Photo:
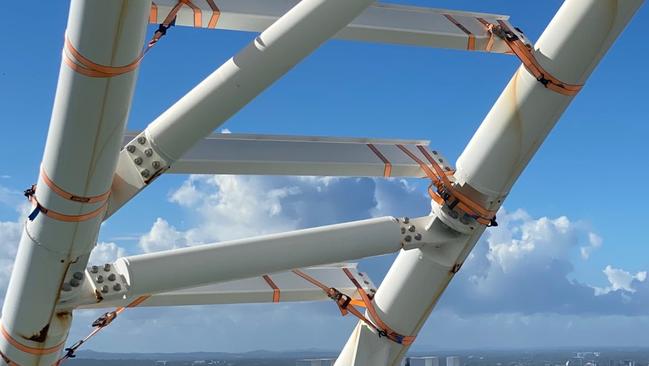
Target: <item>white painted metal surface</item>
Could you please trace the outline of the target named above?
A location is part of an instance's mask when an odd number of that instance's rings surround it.
[[[475,37],[475,50],[484,51],[490,38],[486,30],[476,18],[482,18],[493,23],[499,20],[507,21],[508,17],[503,15],[457,11],[378,3],[374,3],[334,37],[339,39],[455,49],[464,50],[468,48],[469,35],[446,17],[451,16]],[[300,1],[294,0],[214,0],[220,11],[215,29],[261,32],[289,9]],[[213,13],[209,3],[203,0],[197,0],[193,3],[200,11],[200,24],[196,23],[195,12],[188,6],[182,7],[177,16],[176,25],[194,27],[213,28],[210,23]],[[175,0],[155,0],[157,11],[152,13],[151,23],[162,23],[169,12],[176,4]],[[503,41],[496,39],[490,52],[503,53],[509,50]]]
[[[61,222],[40,213],[31,221],[26,222],[2,311],[3,335],[0,339],[0,350],[5,358],[21,366],[52,365],[57,358],[68,332],[72,316],[70,312],[54,313],[54,307],[67,271],[85,267],[88,256],[95,243],[102,215],[80,222]],[[62,63],[42,167],[54,183],[65,190],[79,196],[93,196],[108,192],[121,142],[121,136],[130,107],[136,71],[117,76],[111,79],[85,77]],[[74,0],[71,4],[66,36],[74,47],[92,61],[105,65],[126,65],[137,59],[142,49],[150,1],[106,1]],[[102,203],[86,204],[63,199],[50,189],[41,175],[36,194],[37,199],[43,207],[67,215],[78,215],[91,212],[101,207]]]
[[[244,134],[212,134],[196,144],[164,173],[191,174],[229,174],[321,176],[384,177],[387,171],[388,177],[424,177],[425,174],[418,163],[396,147],[402,144],[420,159],[426,161],[423,155],[416,146],[428,147],[429,142],[424,140],[400,140],[295,136],[252,135]],[[447,159],[437,151],[435,151],[445,169],[451,170]],[[138,134],[129,133],[124,136],[126,145]]]
[[[438,238],[425,231],[430,219],[426,217],[411,220],[408,225],[392,217],[383,217],[264,236],[139,255],[122,258],[116,261],[115,266],[119,274],[124,277],[128,288],[127,296],[131,297],[169,291],[217,282],[222,282],[259,276],[307,266],[315,266],[396,252],[402,248],[414,248],[433,243],[445,237]],[[401,229],[411,226],[416,227],[413,232]],[[417,241],[414,236],[418,233],[423,234]],[[290,255],[278,255],[278,253],[290,253]]]
[[[193,305],[222,304],[259,303],[313,301],[319,301],[330,300],[320,288],[314,286],[292,272],[281,272],[267,275],[277,288],[278,302],[274,299],[275,291],[263,277],[258,277],[221,283],[211,284],[173,291],[154,294],[142,303],[137,307]],[[355,264],[343,264],[335,266],[312,267],[300,270],[328,286],[337,289],[352,298],[360,301],[357,289],[341,269],[346,268],[359,280],[366,292],[372,293],[377,289],[367,274],[358,271]],[[124,306],[130,303],[134,298],[120,298],[110,301],[88,301],[81,303],[60,303],[58,308],[102,308]],[[106,279],[104,283],[114,283]],[[100,269],[99,275],[103,274]]]
[[[555,93],[545,88],[521,66],[459,159],[457,166],[457,174],[465,191],[492,208],[499,207],[511,186],[573,98]],[[582,84],[643,2],[639,0],[611,2],[596,0],[567,0],[563,5],[536,45],[536,55],[550,72],[567,83]],[[401,252],[377,292],[375,302],[387,324],[408,335],[416,335],[453,275],[445,266],[439,266],[429,248]],[[398,365],[407,348],[380,338],[360,322],[336,362],[336,366],[363,365]],[[477,228],[466,239],[457,257],[457,264],[462,263],[485,228]],[[441,217],[447,222],[453,218]]]

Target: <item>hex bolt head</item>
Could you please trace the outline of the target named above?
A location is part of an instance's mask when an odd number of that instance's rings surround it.
[[[134,153],[136,149],[137,148],[133,145],[128,145],[126,148],[126,150],[130,153]]]
[[[74,278],[72,278],[69,282],[72,287],[78,287],[80,285],[80,281]]]
[[[103,266],[103,270],[106,272],[109,272],[111,270],[111,266],[110,264],[106,264]]]
[[[410,235],[406,235],[408,236],[405,236],[404,240],[407,242],[411,242],[412,241],[412,237]]]
[[[404,217],[403,221],[406,225],[407,224],[410,222],[410,219],[407,217]]]
[[[72,289],[72,288],[69,283],[64,283],[62,287],[62,291],[67,292],[71,291]]]
[[[414,240],[420,241],[422,239],[422,235],[421,233],[417,233],[418,234],[415,234],[414,238],[416,239]]]
[[[137,138],[137,142],[142,145],[144,145],[146,142],[146,138],[143,136],[141,136]]]
[[[141,171],[141,176],[145,178],[148,178],[150,175],[150,173],[148,169],[143,169],[145,170]]]
[[[107,277],[110,282],[111,280],[111,282],[116,280],[116,275],[113,273],[112,273]]]
[[[113,286],[113,290],[116,291],[120,291],[121,289],[121,285],[119,283],[115,283]]]
[[[416,228],[414,225],[411,225],[408,227],[408,231],[411,232],[415,232]]]
[[[104,277],[101,275],[100,275],[96,277],[96,282],[99,283],[103,283],[104,281]]]
[[[91,268],[91,273],[98,273],[99,269],[98,266],[94,265]]]
[[[153,154],[153,150],[150,148],[148,148],[144,150],[144,152],[147,157],[151,157]]]
[[[102,286],[101,291],[103,293],[108,293],[109,291],[109,287],[107,285],[103,285],[105,286]]]
[[[143,161],[144,160],[140,157],[136,157],[134,160],[134,163],[137,165],[141,165]]]
[[[152,167],[157,170],[158,169],[161,167],[161,163],[158,161],[153,161],[152,163]]]
[[[77,272],[73,273],[72,277],[77,280],[82,281],[84,277],[84,274],[81,272]]]
[[[401,228],[401,234],[405,234],[406,230],[406,228],[402,227]]]

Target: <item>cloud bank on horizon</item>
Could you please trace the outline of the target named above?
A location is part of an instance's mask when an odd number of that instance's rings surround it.
[[[601,269],[608,285],[596,286],[572,277],[575,264],[587,262],[604,241],[585,223],[562,216],[555,218],[534,218],[522,209],[511,211],[502,209],[499,215],[500,226],[488,230],[448,289],[419,336],[419,344],[453,348],[585,344],[638,345],[638,337],[649,324],[649,285],[646,271],[631,273],[612,263]],[[306,177],[210,176],[191,176],[169,194],[168,199],[179,207],[185,219],[193,224],[182,230],[162,216],[157,218],[134,246],[128,247],[118,242],[100,242],[90,258],[93,263],[107,262],[126,254],[150,252],[386,215],[403,216],[427,215],[430,206],[424,193],[406,180],[345,179]],[[199,350],[242,351],[255,349],[340,348],[354,325],[352,319],[341,319],[332,303],[305,304],[201,306],[160,309],[138,309],[128,313],[91,346],[122,351],[192,351]],[[21,219],[0,223],[0,235],[4,240],[0,254],[0,286],[3,298],[21,231]],[[361,266],[378,282],[395,256],[386,256],[362,261]],[[71,337],[83,336],[96,312],[79,312]],[[15,202],[8,192],[0,203]]]

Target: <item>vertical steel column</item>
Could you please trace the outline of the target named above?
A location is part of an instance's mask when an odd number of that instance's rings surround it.
[[[456,176],[464,192],[483,202],[488,207],[494,209],[499,207],[513,184],[573,98],[548,90],[522,67],[516,73],[458,160]],[[584,83],[592,71],[641,5],[643,0],[567,0],[563,5],[537,43],[535,53],[544,68],[562,81],[572,84]],[[430,248],[400,253],[376,294],[375,301],[383,320],[401,334],[410,335],[417,334],[458,267],[442,265],[437,259],[438,255]],[[336,366],[398,365],[408,348],[381,338],[360,322],[337,360]],[[466,234],[466,240],[457,253],[456,264],[461,264],[485,229],[477,228]],[[439,217],[448,223],[449,217]]]
[[[110,74],[114,67],[132,64],[141,54],[151,2],[146,0],[72,0],[66,34],[68,45],[64,51],[50,126],[35,197],[43,208],[26,222],[2,311],[0,343],[0,351],[5,362],[23,366],[52,365],[58,357],[67,337],[72,317],[70,313],[55,313],[54,309],[62,287],[69,290],[65,273],[82,270],[95,243],[105,211],[106,197],[102,194],[109,192],[126,121],[130,108],[137,70],[131,70],[111,77],[87,70],[94,69]],[[97,197],[86,202],[83,197]]]

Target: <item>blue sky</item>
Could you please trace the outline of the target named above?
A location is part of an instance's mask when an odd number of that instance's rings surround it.
[[[645,232],[645,207],[649,202],[642,189],[649,177],[645,139],[649,134],[649,72],[646,66],[649,50],[643,26],[649,25],[649,11],[645,5],[610,51],[519,180],[505,203],[512,224],[486,238],[476,251],[476,261],[451,289],[423,332],[421,343],[451,347],[507,345],[529,346],[554,344],[550,334],[567,323],[576,324],[559,342],[604,342],[603,338],[587,338],[594,333],[616,334],[624,328],[637,336],[649,322],[648,314],[634,304],[641,299],[649,300],[647,284],[639,275],[628,288],[610,288],[608,294],[595,297],[595,287],[606,290],[619,269],[633,276],[649,269],[649,244]],[[309,135],[431,139],[431,144],[455,161],[519,63],[509,56],[339,41],[330,41],[222,126],[234,132]],[[313,193],[323,182],[286,178],[268,179],[258,178],[169,176],[159,180],[104,226],[99,240],[123,248],[126,253],[139,253],[155,230],[176,233],[179,245],[191,245],[191,236],[224,239],[222,228],[206,227],[200,206],[177,199],[179,192],[190,187],[206,197],[223,197],[231,186],[236,193],[257,187],[279,190],[298,186],[301,193],[274,202],[267,196],[257,197],[262,203],[277,204],[286,209],[300,203],[313,205],[313,212],[269,218],[264,210],[252,218],[261,227],[250,229],[243,218],[240,235],[357,219],[379,214],[404,215],[426,214],[428,207],[421,182],[357,180],[335,181],[324,194]],[[0,166],[0,225],[17,222],[16,207],[23,201],[19,192],[35,181],[44,146],[54,94],[67,15],[67,2],[42,2],[26,23],[21,16],[6,17],[0,38],[4,56],[0,61],[0,152],[5,158]],[[140,130],[253,38],[253,34],[174,28],[144,60],[128,125],[129,130]],[[395,1],[393,2],[508,14],[535,41],[562,2],[557,0],[531,3],[520,1]],[[528,282],[517,282],[516,270],[497,274],[484,269],[498,263],[499,238],[516,244],[522,232],[536,239],[534,248],[520,264],[530,265]],[[227,307],[216,310],[191,308],[197,323],[235,318],[251,307]],[[350,322],[342,321],[344,331],[332,329],[326,331],[334,340],[314,338],[306,333],[298,347],[319,346],[334,347],[346,339]],[[565,296],[561,303],[540,299],[534,304],[512,301],[510,297],[522,296],[520,284],[535,286],[553,296]],[[479,284],[501,294],[496,300],[482,297],[471,276],[486,277],[503,281]],[[294,309],[283,315],[276,309],[254,305],[253,310],[265,314],[274,322],[289,321]],[[389,257],[364,263],[379,283]],[[336,314],[325,304],[299,307],[303,319],[312,309],[325,317]],[[460,332],[480,333],[482,329],[499,329],[497,340],[488,340],[472,335],[467,341]],[[285,349],[290,347],[262,338],[249,342],[251,348]],[[163,325],[165,321],[152,322],[159,310],[135,312],[134,319]],[[229,324],[244,336],[255,327],[249,319]],[[169,345],[173,350],[213,349],[210,344],[186,345],[176,342]],[[615,340],[627,345],[648,345],[646,341],[628,335]],[[6,14],[22,14],[24,5],[13,1],[5,5]],[[169,324],[166,329],[192,329],[191,317],[185,328],[181,322]],[[579,247],[594,247],[587,260],[580,258]],[[361,198],[353,205],[343,204],[352,191]],[[109,337],[99,340],[100,345],[115,346],[120,343]],[[448,329],[448,338],[436,335],[432,327]],[[318,204],[327,201],[327,215],[318,215]],[[453,304],[468,299],[475,299],[473,308]],[[553,280],[566,286],[561,289],[544,287]],[[601,245],[592,245],[591,234],[601,238]],[[13,236],[5,233],[8,248]],[[141,349],[155,350],[154,343]],[[86,329],[80,324],[74,334]]]

